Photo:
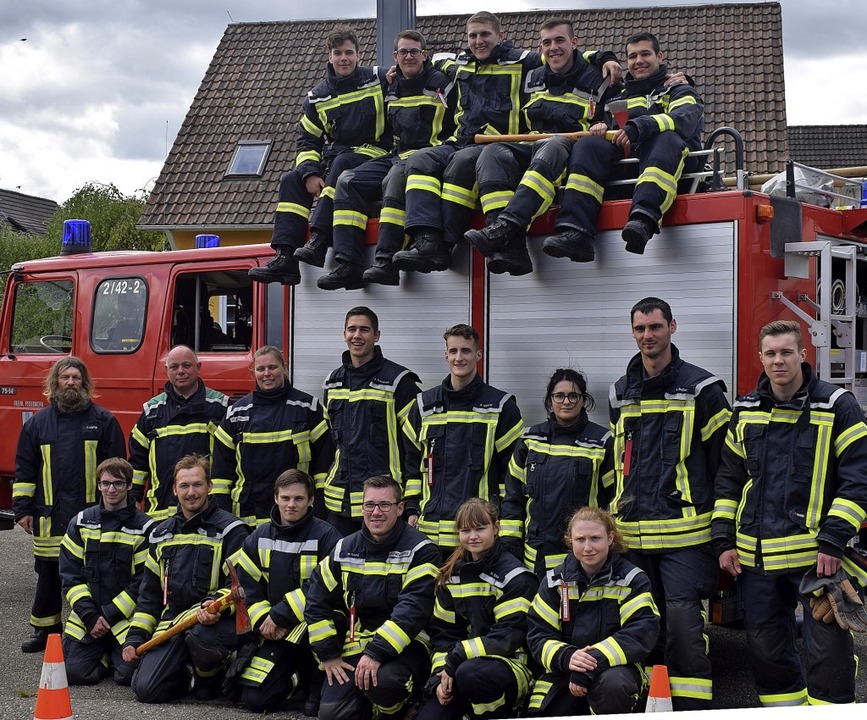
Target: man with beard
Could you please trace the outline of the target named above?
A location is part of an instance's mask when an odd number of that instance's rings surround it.
[[[34,631],[22,644],[22,651],[28,653],[44,651],[49,633],[59,633],[61,629],[62,588],[58,561],[61,540],[71,520],[80,512],[98,501],[96,468],[104,459],[127,456],[124,437],[118,422],[109,411],[93,403],[94,385],[86,365],[78,358],[71,355],[56,362],[44,382],[44,395],[50,399],[50,405],[36,413],[23,426],[17,446],[15,479],[13,486],[13,508],[15,522],[34,538],[35,569],[38,578],[30,619]]]

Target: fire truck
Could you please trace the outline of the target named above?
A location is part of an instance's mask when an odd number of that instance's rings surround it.
[[[545,382],[555,368],[569,366],[585,371],[597,406],[593,419],[605,425],[608,391],[636,350],[630,331],[630,307],[643,296],[661,296],[671,304],[679,325],[674,340],[686,360],[709,369],[726,382],[730,398],[753,387],[761,369],[756,338],[762,325],[777,318],[801,319],[813,344],[808,353],[821,376],[861,394],[861,375],[867,376],[867,305],[858,288],[867,289],[867,211],[853,195],[850,209],[823,207],[796,200],[797,182],[791,178],[789,197],[773,197],[750,189],[740,161],[731,187],[726,187],[715,158],[709,191],[679,195],[643,256],[625,253],[620,233],[628,214],[629,201],[606,201],[601,212],[594,263],[577,264],[541,253],[542,239],[553,231],[556,207],[535,221],[529,243],[535,271],[523,277],[488,274],[482,257],[466,245],[455,248],[451,271],[427,274],[405,274],[400,287],[370,286],[362,290],[327,292],[315,287],[319,269],[302,266],[302,282],[295,287],[251,282],[247,270],[265,264],[274,254],[266,244],[216,248],[212,237],[203,239],[201,248],[160,252],[80,252],[18,263],[10,269],[0,317],[0,506],[9,509],[17,439],[21,425],[48,402],[41,389],[48,370],[63,354],[81,357],[94,376],[98,403],[113,411],[128,435],[146,400],[162,390],[166,377],[163,359],[169,348],[181,342],[195,348],[202,362],[202,377],[208,385],[237,398],[253,389],[252,352],[268,343],[284,350],[294,385],[317,396],[327,373],[340,362],[344,313],[353,306],[367,305],[379,314],[384,355],[415,370],[427,388],[446,375],[442,331],[458,321],[474,325],[482,335],[484,352],[479,371],[490,383],[515,394],[527,424],[542,420]],[[377,221],[371,220],[368,232],[371,262]]]

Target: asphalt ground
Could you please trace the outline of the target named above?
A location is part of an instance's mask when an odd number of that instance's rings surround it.
[[[41,653],[25,654],[20,651],[20,642],[30,633],[29,614],[36,577],[34,573],[30,538],[19,529],[0,531],[0,672],[0,720],[20,720],[33,717],[43,658]],[[96,686],[70,688],[71,703],[74,716],[79,720],[104,720],[142,718],[159,718],[185,720],[215,720],[253,716],[241,708],[219,701],[203,703],[192,700],[162,705],[146,705],[136,702],[129,688],[116,686],[110,678]],[[714,670],[714,708],[737,708],[758,707],[758,700],[753,687],[745,638],[740,630],[709,626],[710,652]],[[856,646],[863,670],[859,674],[857,696],[858,702],[867,702],[867,670],[863,669],[867,650],[867,637],[856,634]],[[299,720],[305,716],[288,708],[268,716],[277,720]]]

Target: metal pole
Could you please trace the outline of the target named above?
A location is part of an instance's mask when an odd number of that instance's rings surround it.
[[[398,32],[407,29],[414,29],[416,22],[415,8],[416,4],[415,0],[377,0],[377,14],[376,18],[377,36],[377,65],[387,67],[393,64],[392,56],[394,39]]]

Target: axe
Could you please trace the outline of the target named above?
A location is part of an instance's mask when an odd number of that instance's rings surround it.
[[[231,579],[230,593],[204,606],[210,614],[217,614],[233,604],[236,610],[236,633],[240,635],[250,631],[251,627],[248,613],[245,602],[246,595],[231,562],[227,560],[225,564]],[[198,617],[194,614],[149,640],[136,648],[136,654],[140,656],[149,650],[163,643],[198,623]]]

